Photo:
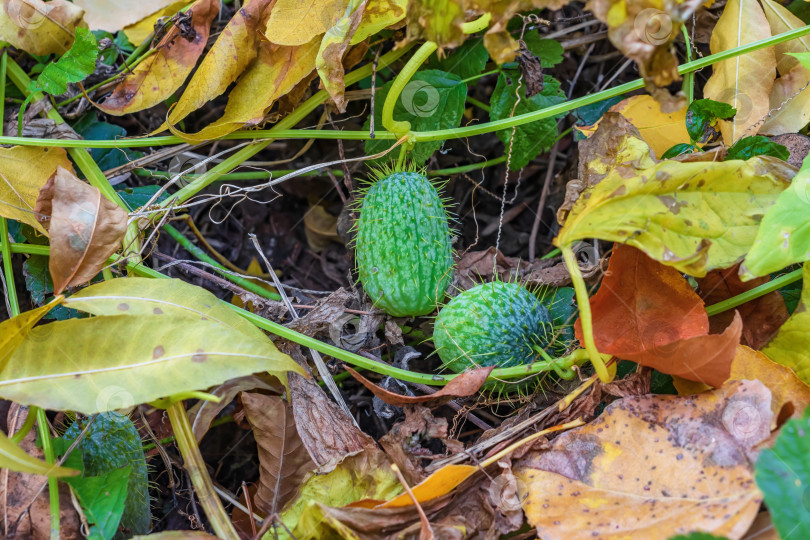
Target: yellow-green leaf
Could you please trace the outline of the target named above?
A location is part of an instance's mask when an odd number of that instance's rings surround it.
[[[713,73],[704,87],[704,97],[729,104],[738,111],[731,121],[719,120],[720,128],[725,144],[729,147],[740,138],[756,134],[759,127],[758,122],[768,114],[770,106],[769,98],[774,82],[776,70],[776,56],[773,48],[765,48],[713,64]],[[771,33],[766,16],[757,0],[729,0],[712,33],[710,47],[713,54],[771,37]]]
[[[266,110],[270,108],[277,99],[286,94],[299,82],[309,75],[315,69],[315,60],[321,39],[317,37],[305,45],[290,47],[261,43],[258,56],[241,76],[230,94],[223,116],[197,133],[191,134],[183,134],[183,138],[190,142],[200,142],[217,138],[237,130],[246,125],[256,125],[263,121]]]
[[[348,4],[348,0],[277,0],[266,24],[265,35],[268,41],[279,45],[294,46],[307,44],[314,38],[324,33],[333,26],[344,14]]]
[[[232,330],[256,339],[265,339],[264,333],[225,305],[214,295],[201,287],[195,286],[178,279],[156,279],[129,277],[109,280],[85,288],[65,301],[65,306],[95,315],[127,315],[133,317],[139,317],[156,315],[172,317],[183,317],[194,320],[208,319]]]
[[[367,4],[363,13],[361,22],[351,39],[350,44],[354,45],[361,42],[367,38],[403,20],[406,14],[407,0],[368,0]]]
[[[65,151],[60,148],[45,148],[16,146],[9,148],[0,148],[0,216],[26,223],[46,235],[46,230],[37,218],[34,210],[40,190],[60,165],[71,172],[73,169]]]
[[[0,468],[6,468],[12,471],[42,475],[55,478],[73,476],[78,475],[80,471],[68,468],[56,466],[35,458],[26,453],[24,450],[15,444],[4,434],[0,432]]]
[[[772,0],[760,0],[772,34],[776,35],[803,27],[805,23],[786,8]],[[777,63],[777,69],[780,75],[785,75],[799,65],[799,60],[787,53],[810,53],[810,36],[803,36],[782,42],[774,46]]]
[[[235,13],[199,66],[176,105],[171,111],[168,119],[171,124],[175,124],[191,113],[199,109],[209,101],[224,93],[230,84],[234,82],[245,69],[257,56],[257,41],[259,37],[258,28],[266,8],[273,5],[272,0],[251,0]]]
[[[755,239],[762,216],[786,187],[795,170],[783,161],[765,156],[757,156],[746,161],[704,162],[686,163],[664,161],[625,177],[618,171],[612,171],[601,181],[580,196],[555,240],[555,245],[564,246],[586,238],[595,238],[628,244],[640,249],[654,259],[695,276],[702,276],[711,269],[729,267],[743,258]]]
[[[202,390],[230,379],[266,370],[283,380],[287,371],[304,372],[289,356],[279,352],[268,338],[252,338],[208,318],[196,320],[168,315],[134,316],[103,316],[55,322],[32,329],[15,351],[0,374],[0,396],[23,404],[58,410],[73,410],[86,414],[127,407],[183,392]]]
[[[803,287],[800,303],[792,315],[780,328],[776,336],[762,351],[766,355],[773,361],[791,368],[803,382],[810,384],[810,333],[808,329],[810,325],[810,262],[805,262],[803,269]]]
[[[63,297],[58,297],[51,302],[36,309],[24,312],[0,323],[0,374],[8,359],[20,344],[26,335],[42,317],[63,300]]]
[[[61,54],[67,51],[73,43],[75,28],[82,23],[83,9],[66,0],[53,0],[46,2],[39,0],[19,0],[11,1],[5,0],[0,15],[0,41],[8,42],[14,47],[35,55]]]

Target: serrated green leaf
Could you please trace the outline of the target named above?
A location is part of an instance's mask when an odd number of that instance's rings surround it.
[[[438,58],[437,54],[432,55],[427,63],[428,69],[434,69],[454,74],[463,79],[471,78],[482,73],[489,58],[489,54],[484,46],[482,38],[473,38],[466,41],[459,47],[450,53],[445,55],[443,59]]]
[[[67,52],[55,62],[49,63],[35,81],[31,83],[32,88],[42,90],[52,95],[60,95],[66,93],[68,83],[80,82],[93,73],[98,55],[98,46],[95,36],[85,28],[76,28],[73,44]]]
[[[709,99],[701,99],[691,103],[688,109],[686,117],[686,128],[692,141],[697,142],[702,141],[705,133],[707,129],[715,124],[717,119],[726,119],[730,118],[736,114],[736,109],[726,103],[716,101]]]
[[[810,185],[810,157],[806,157],[798,174],[793,179],[790,186],[777,199],[775,205],[768,210],[763,219],[755,241],[740,270],[740,275],[745,279],[761,276],[780,270],[792,264],[810,260]]]
[[[803,268],[803,286],[799,304],[794,312],[787,321],[783,323],[776,335],[761,351],[775,362],[789,367],[806,383],[810,384],[810,333],[808,329],[810,325],[810,262],[806,262]]]
[[[525,85],[521,84],[520,93],[522,98],[517,102],[515,86],[519,82],[520,73],[516,70],[504,70],[500,75],[490,101],[491,110],[490,114],[491,120],[499,120],[540,110],[565,101],[565,95],[560,89],[560,82],[551,76],[544,76],[544,87],[542,92],[529,98],[525,97]],[[553,117],[496,132],[497,137],[505,144],[505,152],[510,154],[509,164],[511,171],[523,168],[537,155],[548,150],[555,142],[557,135],[556,117]]]
[[[194,317],[159,315],[132,316],[101,316],[50,323],[31,330],[0,372],[0,396],[27,405],[35,405],[52,410],[72,410],[88,414],[117,409],[188,391],[202,390],[226,380],[254,373],[267,371],[285,381],[287,371],[304,372],[289,356],[279,352],[267,337],[252,337],[205,315]]]
[[[527,47],[531,53],[540,59],[543,68],[550,68],[559,63],[563,60],[564,49],[560,43],[552,39],[545,39],[535,32],[529,32],[524,35],[523,39]]]
[[[639,169],[633,177],[629,171],[612,171],[600,182],[580,196],[554,242],[558,246],[566,246],[587,238],[595,238],[628,244],[640,249],[652,258],[698,278],[715,268],[728,268],[741,260],[751,248],[758,231],[761,218],[788,185],[794,169],[783,161],[767,156],[758,156],[745,161],[704,162],[684,163],[666,160],[645,169]],[[625,164],[641,158],[642,147],[637,145],[638,156],[625,156]]]
[[[64,477],[79,474],[78,470],[55,466],[31,456],[18,446],[11,441],[4,433],[0,432],[0,468],[6,468],[12,471],[43,475],[51,477]]]
[[[103,475],[71,478],[66,480],[73,488],[80,502],[85,515],[91,525],[89,539],[112,539],[115,535],[124,510],[124,505],[127,495],[127,481],[132,467],[128,465],[122,468],[112,470]]]
[[[466,86],[457,75],[436,70],[418,71],[405,87],[395,106],[393,116],[395,120],[408,120],[413,131],[449,129],[458,127],[462,118],[467,92]],[[424,164],[434,152],[441,148],[443,141],[418,142],[409,154],[409,159],[418,165]],[[373,139],[365,141],[366,154],[375,154],[385,150],[393,145],[394,141]],[[376,93],[376,103],[383,104],[394,81],[389,81]],[[382,130],[382,106],[375,107],[375,127]],[[371,122],[367,118],[363,129],[369,129]],[[389,155],[379,161],[388,162],[394,157]]]
[[[742,138],[729,148],[726,160],[741,159],[748,159],[755,156],[766,155],[781,159],[785,161],[790,157],[790,153],[785,146],[771,141],[765,136],[756,135]]]
[[[772,448],[764,448],[760,454],[755,467],[755,481],[763,494],[780,539],[797,539],[810,538],[810,498],[807,493],[810,482],[810,462],[807,458],[810,453],[810,425],[808,425],[808,410],[801,419],[791,419],[783,427]]]

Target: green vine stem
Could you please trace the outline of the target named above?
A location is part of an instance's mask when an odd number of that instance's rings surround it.
[[[584,344],[596,373],[601,381],[606,384],[613,379],[595,344],[593,333],[592,318],[589,295],[575,256],[570,245],[561,246],[561,252],[573,284],[580,314]]]
[[[37,407],[31,407],[28,414],[36,414],[37,426],[39,438],[41,442],[46,462],[52,465],[55,464],[55,456],[47,421],[45,410]],[[49,477],[48,479],[51,525],[51,540],[57,540],[60,538],[60,505],[57,478]]]
[[[694,72],[684,74],[683,88],[687,96],[687,105],[691,104],[694,100],[694,79],[695,77]],[[691,63],[692,59],[692,45],[685,25],[682,25],[681,27],[686,47],[686,53],[687,63]]]
[[[438,47],[436,42],[429,41],[422,44],[415,54],[411,57],[396,77],[388,94],[383,105],[382,114],[382,121],[384,128],[398,139],[411,134],[411,125],[409,121],[404,121],[394,120],[393,115],[395,105],[403,91],[415,73],[428,57],[436,51]]]
[[[20,313],[12,265],[10,245],[8,241],[9,235],[8,223],[6,218],[0,216],[0,236],[3,240],[2,247],[2,256],[4,277],[5,281],[9,307],[11,311],[10,316],[16,316]]]
[[[238,540],[239,537],[215,490],[211,479],[195,439],[182,401],[171,404],[167,409],[168,415],[176,440],[179,449],[184,461],[184,466],[189,475],[196,494],[205,514],[208,519],[215,534],[225,540]]]

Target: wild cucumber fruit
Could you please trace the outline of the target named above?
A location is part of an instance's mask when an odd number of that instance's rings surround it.
[[[359,279],[374,305],[394,316],[419,316],[432,312],[443,298],[450,282],[453,259],[449,223],[443,202],[434,186],[425,175],[414,171],[393,172],[383,171],[371,183],[362,199],[356,237],[356,257]]]
[[[436,350],[444,365],[455,372],[461,372],[473,367],[494,366],[502,368],[531,363],[539,354],[535,348],[546,350],[553,356],[562,348],[556,339],[553,321],[548,309],[537,296],[519,284],[496,281],[478,285],[457,295],[440,310],[434,324],[434,342]]]

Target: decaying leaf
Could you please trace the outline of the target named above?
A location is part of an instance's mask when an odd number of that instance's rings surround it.
[[[144,18],[124,28],[123,31],[128,40],[135,46],[139,46],[152,36],[158,21],[166,21],[191,4],[195,0],[175,0],[174,2]]]
[[[3,9],[0,13],[0,40],[7,42],[13,46],[34,55],[62,54],[68,50],[73,42],[75,27],[82,25],[83,10],[77,5],[66,0],[53,0],[46,2],[39,0],[3,0]]]
[[[126,4],[108,0],[74,0],[74,4],[83,9],[85,13],[84,20],[91,30],[103,30],[114,33],[170,5],[175,0],[140,0],[136,2],[127,2]]]
[[[685,397],[659,395],[624,398],[613,403],[592,423],[558,437],[553,441],[551,450],[529,454],[514,466],[524,510],[539,536],[547,540],[593,537],[616,539],[621,538],[667,539],[677,534],[702,531],[735,539],[741,538],[757,514],[762,498],[754,482],[753,462],[756,457],[755,446],[769,437],[771,421],[770,391],[758,381],[736,381],[711,392]]]
[[[197,0],[184,15],[191,17],[191,24],[194,34],[191,40],[181,34],[180,25],[173,25],[156,46],[156,52],[137,65],[113,90],[112,94],[99,105],[100,109],[108,114],[121,115],[147,109],[160,103],[172,95],[184,82],[195,65],[207,42],[211,24],[214,18],[219,12],[219,0]]]
[[[640,251],[629,246],[617,244],[610,259],[607,273],[598,292],[591,298],[594,338],[601,352],[637,362],[665,373],[716,386],[727,380],[742,328],[741,318],[737,314],[722,334],[708,335],[709,322],[701,300],[678,271],[653,260]],[[576,322],[577,337],[582,340],[581,320]]]
[[[260,468],[260,476],[255,501],[258,508],[268,516],[275,514],[294,496],[305,475],[315,467],[298,434],[294,419],[292,408],[279,397],[260,394],[243,392],[241,398],[247,419],[251,426],[257,443]]]
[[[613,44],[629,58],[635,60],[648,90],[661,105],[661,110],[666,113],[677,111],[686,105],[685,95],[672,96],[666,87],[680,80],[678,69],[679,60],[675,53],[674,41],[679,37],[681,27],[685,21],[689,20],[701,4],[700,0],[689,0],[681,2],[674,0],[657,1],[653,0],[624,0],[620,1],[590,0],[589,7],[599,19],[608,25],[608,37]]]
[[[344,78],[343,57],[349,47],[350,43],[362,20],[363,14],[370,0],[364,0],[349,14],[345,15],[338,20],[336,24],[327,30],[321,41],[315,64],[316,69],[324,87],[330,95],[339,112],[345,112],[346,104],[343,94],[345,89]]]
[[[769,358],[773,361],[791,368],[803,382],[810,384],[810,334],[807,330],[810,326],[810,274],[810,262],[805,262],[803,269],[803,285],[801,299],[799,305],[789,319],[783,324],[774,338],[762,351]]]
[[[64,149],[58,148],[41,148],[26,146],[16,146],[9,148],[0,148],[0,215],[30,225],[43,234],[47,234],[35,211],[37,199],[42,188],[59,167],[72,172],[72,165]]]
[[[125,233],[128,216],[124,210],[103,196],[98,189],[80,180],[70,171],[59,166],[41,190],[35,206],[35,212],[50,236],[50,247],[49,269],[54,285],[54,292],[58,294],[68,287],[85,283],[97,275],[107,263],[107,259],[120,247]]]
[[[311,249],[317,253],[321,251],[332,242],[342,243],[337,232],[337,226],[338,218],[325,210],[323,206],[319,205],[314,205],[305,213],[303,218],[307,242]]]
[[[764,48],[713,64],[713,74],[704,87],[704,97],[731,105],[737,112],[732,121],[723,120],[719,122],[725,145],[730,146],[743,137],[756,134],[760,126],[759,121],[769,113],[770,95],[775,76],[776,58],[774,48]],[[770,37],[771,33],[765,13],[757,0],[729,0],[712,33],[710,47],[713,54]]]
[[[791,166],[778,159],[767,156],[758,156],[745,161],[704,162],[682,163],[666,160],[632,175],[624,175],[620,171],[612,171],[593,188],[585,190],[577,201],[554,242],[558,246],[566,246],[588,237],[629,244],[642,250],[649,256],[680,271],[699,277],[712,269],[728,267],[740,261],[750,248],[757,234],[762,216],[787,186],[795,171]]]

